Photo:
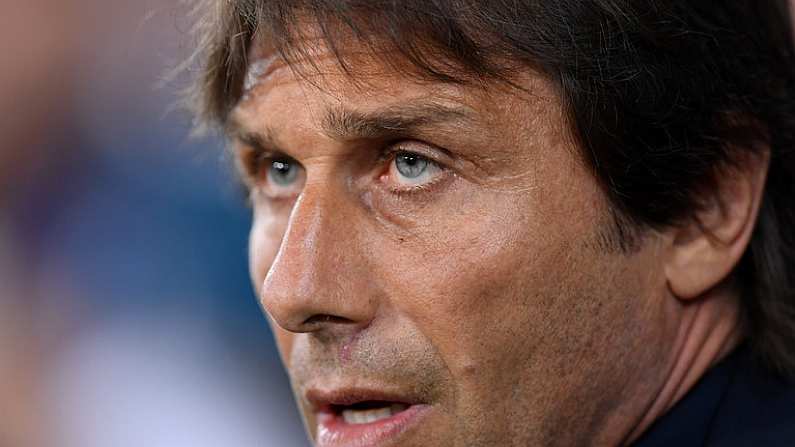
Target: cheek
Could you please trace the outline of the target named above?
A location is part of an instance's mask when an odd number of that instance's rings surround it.
[[[478,433],[488,437],[492,445],[507,445],[499,440],[508,432],[513,439],[525,439],[523,433],[546,426],[558,426],[562,423],[544,419],[547,414],[572,415],[570,421],[601,414],[599,407],[619,395],[628,379],[614,370],[614,365],[626,364],[629,353],[643,346],[660,347],[661,334],[635,324],[656,311],[643,293],[649,286],[644,281],[657,281],[647,273],[656,271],[653,263],[642,263],[642,255],[629,259],[620,254],[605,253],[593,247],[597,220],[561,221],[554,227],[539,223],[529,208],[521,213],[506,207],[497,214],[502,218],[467,218],[453,237],[438,237],[438,243],[413,267],[416,278],[423,278],[413,290],[404,285],[402,293],[413,298],[404,302],[404,310],[432,343],[443,360],[452,379],[450,408],[459,424],[457,431],[471,437]],[[651,363],[638,361],[638,369],[648,371]],[[645,348],[653,358],[659,351],[652,348]],[[544,422],[532,428],[529,421]],[[527,441],[524,445],[542,444]]]
[[[516,392],[544,408],[543,399],[554,399],[554,393],[568,392],[556,377],[566,375],[565,364],[576,364],[592,338],[605,329],[599,325],[608,309],[599,309],[611,299],[612,291],[598,290],[607,277],[599,270],[612,271],[611,260],[592,248],[603,208],[598,190],[565,184],[553,189],[557,194],[540,190],[534,194],[497,192],[469,195],[466,200],[449,209],[440,210],[400,246],[390,250],[400,255],[388,257],[380,276],[388,279],[387,288],[395,307],[413,322],[439,353],[452,380],[448,395],[455,420],[467,421],[468,427],[460,427],[461,433],[470,433],[473,427],[482,423],[494,428],[494,436],[508,432],[510,420],[485,422],[491,414],[510,414],[509,401],[519,407],[535,407],[509,396]],[[621,312],[622,299],[616,298],[608,311]]]
[[[287,218],[269,208],[255,210],[249,238],[249,269],[254,288],[258,295],[265,278],[279,250],[287,223]]]
[[[461,206],[428,220],[428,225],[415,231],[412,238],[393,250],[381,250],[382,255],[392,253],[382,264],[383,272],[378,276],[386,279],[388,292],[395,307],[412,321],[435,346],[443,358],[451,374],[459,379],[469,380],[483,377],[484,369],[499,368],[495,361],[506,336],[523,325],[514,321],[519,315],[534,315],[522,310],[537,287],[546,283],[540,279],[554,277],[553,266],[562,267],[566,263],[550,262],[556,255],[551,239],[538,237],[539,226],[531,211],[518,207],[516,201],[505,195],[482,196],[483,206],[470,203],[468,209]]]

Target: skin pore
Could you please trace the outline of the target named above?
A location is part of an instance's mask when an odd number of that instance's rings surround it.
[[[560,102],[547,80],[528,71],[515,79],[526,91],[495,84],[487,88],[426,82],[400,75],[374,58],[357,60],[357,72],[366,73],[366,84],[353,82],[321,45],[313,53],[315,67],[303,77],[265,51],[249,89],[232,114],[229,131],[255,212],[250,241],[250,272],[262,306],[270,321],[311,438],[318,439],[317,420],[310,401],[313,393],[354,388],[377,389],[428,405],[431,410],[393,443],[402,446],[457,446],[620,445],[632,441],[680,398],[707,369],[736,345],[740,334],[737,296],[724,280],[731,267],[694,278],[683,273],[707,266],[703,236],[687,231],[647,232],[630,253],[609,248],[604,242],[612,224],[607,199],[570,138]],[[726,231],[735,257],[742,253],[753,224],[762,176],[731,190],[746,201],[713,218],[718,234],[729,219],[745,222]],[[737,262],[708,253],[710,262]],[[680,288],[696,293],[675,293]]]

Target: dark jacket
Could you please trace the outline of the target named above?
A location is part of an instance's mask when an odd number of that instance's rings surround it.
[[[633,447],[704,447],[708,446],[729,447],[764,447],[768,446],[785,447],[795,447],[795,382],[781,379],[762,369],[755,366],[746,346],[741,346],[708,372],[685,397],[660,419],[635,443]]]

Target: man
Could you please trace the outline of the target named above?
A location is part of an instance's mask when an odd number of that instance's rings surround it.
[[[251,275],[260,301],[271,323],[309,433],[317,446],[795,445],[795,263],[795,184],[795,55],[787,5],[783,0],[763,2],[476,0],[399,1],[220,1],[200,28],[208,54],[200,91],[201,118],[219,125],[229,136],[251,196],[254,218],[250,239]]]

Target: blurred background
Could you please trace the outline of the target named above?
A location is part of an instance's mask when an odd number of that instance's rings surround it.
[[[246,254],[249,213],[220,140],[189,138],[190,116],[173,109],[185,78],[161,85],[163,80],[191,51],[189,7],[178,0],[0,0],[0,213],[0,447],[306,446],[303,430],[265,320],[255,300],[248,277]]]
[[[0,0],[0,195],[0,447],[306,446],[303,430],[265,320],[253,296],[247,273],[246,242],[250,216],[220,140],[190,140],[190,116],[172,109],[186,80],[161,81],[191,53],[189,7],[180,0]]]

